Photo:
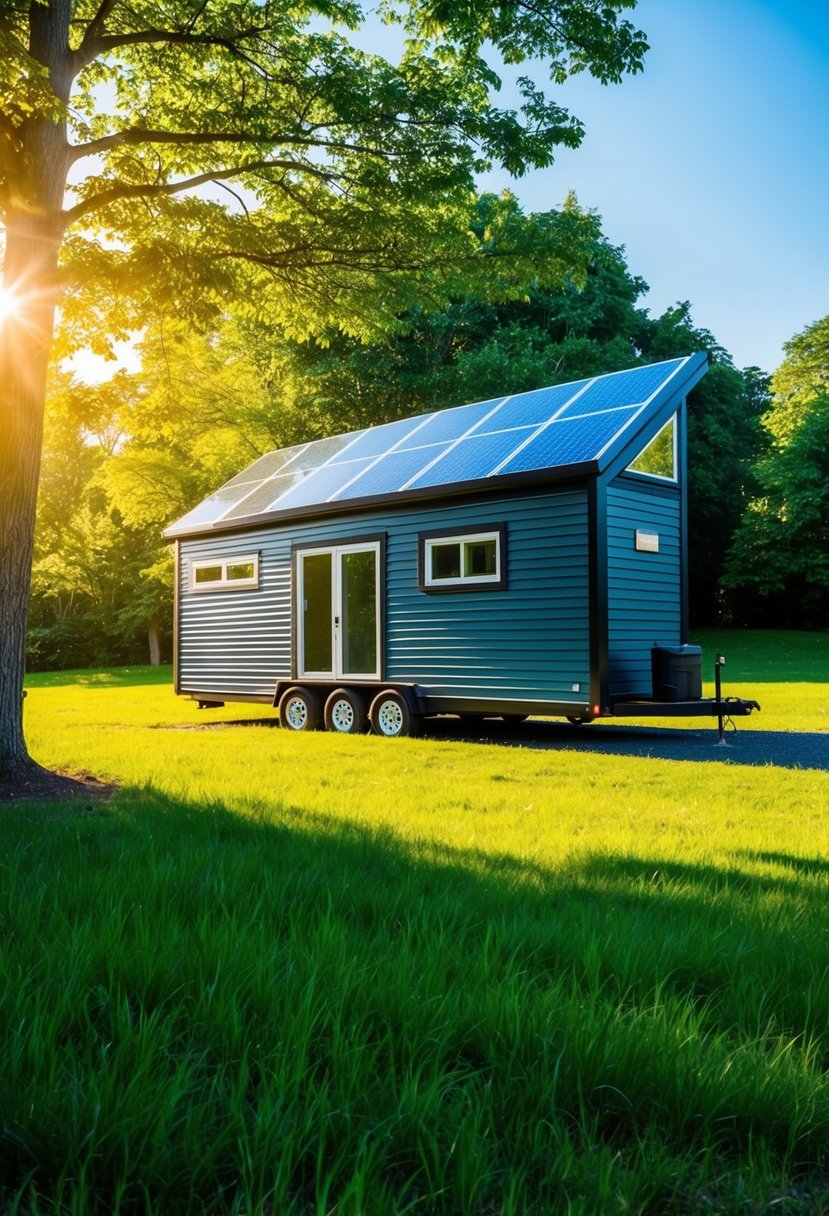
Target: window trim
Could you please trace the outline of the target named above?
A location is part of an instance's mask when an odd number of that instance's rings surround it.
[[[432,530],[418,534],[418,590],[431,594],[439,593],[502,590],[507,588],[507,566],[506,523],[500,522],[474,527],[468,526]],[[496,571],[495,575],[467,576],[461,574],[458,578],[434,580],[430,577],[429,557],[434,546],[441,543],[456,543],[473,542],[492,539],[496,540]]]
[[[198,593],[221,590],[229,591],[259,589],[259,552],[250,554],[234,555],[224,557],[191,559],[190,564],[189,590],[193,593]],[[254,570],[253,576],[242,579],[232,579],[228,577],[228,567],[252,562]],[[196,570],[212,568],[210,567],[220,567],[222,572],[220,579],[207,582],[196,582]]]

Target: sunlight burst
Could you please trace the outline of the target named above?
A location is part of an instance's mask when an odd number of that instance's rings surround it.
[[[0,286],[0,325],[6,320],[19,314],[21,302],[19,296],[11,289]]]

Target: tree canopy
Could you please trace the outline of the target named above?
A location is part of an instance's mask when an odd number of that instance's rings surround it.
[[[761,421],[769,441],[755,468],[756,485],[728,555],[725,583],[737,596],[739,616],[750,620],[755,614],[751,607],[760,597],[776,624],[798,628],[825,627],[829,610],[829,369],[829,315],[809,325],[784,346],[785,359],[771,380],[771,404]]]
[[[5,417],[0,470],[0,776],[24,775],[31,766],[21,728],[24,648],[48,360],[59,284],[95,286],[94,303],[75,315],[76,325],[116,334],[132,321],[130,301],[152,308],[166,301],[200,316],[221,310],[229,298],[244,300],[252,313],[275,309],[289,333],[306,335],[325,323],[358,330],[371,315],[394,313],[410,300],[418,271],[482,253],[459,215],[468,205],[475,171],[497,162],[514,174],[551,162],[556,146],[579,144],[582,125],[526,76],[519,78],[520,105],[516,111],[496,106],[498,60],[516,65],[533,56],[548,63],[553,85],[583,70],[608,83],[642,67],[646,39],[624,16],[636,0],[408,0],[382,0],[379,13],[403,33],[403,50],[397,63],[360,50],[354,37],[364,14],[351,0],[205,0],[12,0],[0,14],[0,211],[5,230],[3,285],[8,314],[0,334],[0,381]]]

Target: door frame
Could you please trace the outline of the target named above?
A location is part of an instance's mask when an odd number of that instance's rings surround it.
[[[313,682],[326,682],[369,683],[385,680],[385,656],[386,532],[363,535],[292,543],[291,549],[291,679]],[[301,661],[303,642],[303,615],[300,609],[300,593],[302,589],[300,557],[315,553],[332,553],[332,603],[335,615],[341,615],[339,553],[373,550],[376,554],[376,631],[377,665],[376,673],[340,674],[342,654],[342,633],[336,629],[332,618],[332,643],[333,673],[303,673]]]

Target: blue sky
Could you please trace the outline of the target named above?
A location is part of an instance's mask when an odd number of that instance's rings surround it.
[[[629,264],[652,288],[643,302],[655,315],[681,298],[690,300],[695,323],[712,331],[740,367],[755,364],[771,372],[780,363],[783,342],[829,311],[829,0],[641,0],[630,17],[647,33],[651,47],[643,74],[606,88],[584,75],[567,83],[558,95],[587,125],[581,149],[561,152],[553,166],[514,182],[495,172],[481,182],[487,189],[512,188],[528,212],[556,206],[574,188],[582,205],[599,211],[607,237],[626,247]]]

